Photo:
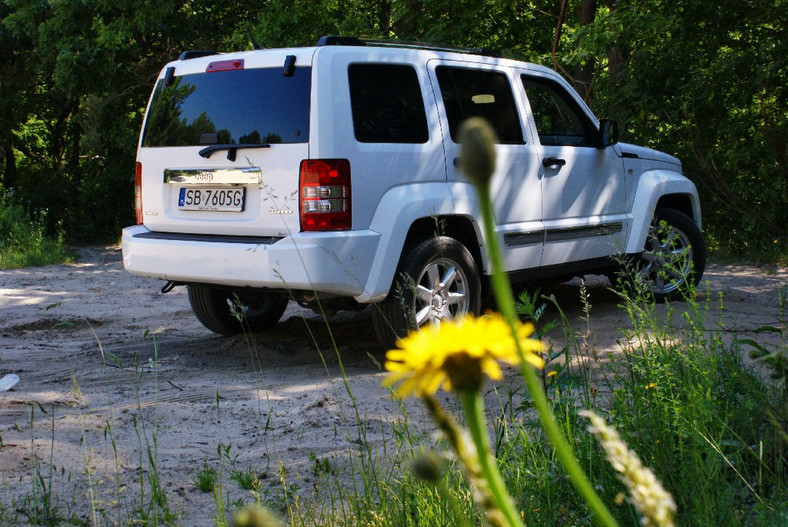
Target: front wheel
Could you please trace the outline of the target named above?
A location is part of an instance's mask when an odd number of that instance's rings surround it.
[[[288,299],[286,295],[260,290],[236,290],[214,287],[206,285],[194,284],[188,286],[188,296],[193,311],[196,317],[207,329],[226,336],[230,336],[243,332],[246,327],[251,333],[272,328],[279,320],[287,307]]]
[[[386,349],[394,348],[397,339],[405,336],[410,330],[457,319],[468,314],[478,315],[481,308],[481,285],[476,263],[466,247],[456,240],[445,235],[427,239],[405,251],[401,259],[390,291],[386,299],[372,307],[372,322],[379,341]]]
[[[656,301],[681,299],[691,288],[699,283],[705,268],[706,258],[706,248],[700,228],[687,216],[675,209],[657,209],[636,268],[636,283],[646,286]]]

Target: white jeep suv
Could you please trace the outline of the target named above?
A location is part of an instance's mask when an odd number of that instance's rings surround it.
[[[700,279],[706,261],[698,196],[694,184],[682,175],[680,160],[658,151],[617,142],[616,122],[597,119],[564,79],[548,68],[474,51],[377,44],[346,37],[323,37],[314,47],[215,54],[188,52],[164,67],[153,90],[139,142],[135,187],[137,225],[123,229],[123,263],[130,273],[169,281],[167,286],[186,284],[193,312],[208,329],[228,336],[243,330],[232,304],[240,306],[252,331],[274,326],[291,299],[323,310],[371,305],[372,320],[382,345],[389,347],[409,329],[480,311],[490,271],[476,193],[459,168],[458,127],[474,115],[487,119],[497,134],[497,167],[490,184],[505,267],[513,281],[561,279],[593,272],[609,273],[628,257],[657,298],[675,297]]]

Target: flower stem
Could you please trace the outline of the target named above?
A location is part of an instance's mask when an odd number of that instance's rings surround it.
[[[463,407],[469,432],[476,447],[481,473],[489,487],[489,496],[494,501],[491,505],[501,513],[510,527],[522,527],[523,524],[506,488],[504,481],[497,466],[497,462],[491,452],[489,441],[489,433],[484,412],[484,403],[481,393],[477,390],[460,392],[459,397]]]
[[[484,226],[492,268],[491,281],[500,311],[510,325],[521,361],[521,370],[524,381],[539,415],[543,428],[554,448],[559,459],[576,489],[586,501],[599,524],[607,526],[617,526],[617,523],[608,509],[594,490],[565,439],[556,421],[543,388],[533,367],[524,358],[524,354],[519,340],[516,335],[515,322],[517,318],[512,291],[501,262],[501,252],[494,226],[495,220],[488,185],[477,185]]]

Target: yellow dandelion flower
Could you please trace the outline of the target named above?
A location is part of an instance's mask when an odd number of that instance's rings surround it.
[[[412,332],[397,342],[398,348],[388,352],[385,367],[390,373],[384,382],[387,387],[401,382],[396,391],[397,395],[403,397],[411,395],[421,396],[435,393],[440,388],[447,390],[463,390],[478,389],[486,376],[494,380],[502,380],[502,372],[498,362],[502,361],[511,365],[520,364],[520,358],[509,325],[500,314],[489,314],[482,317],[467,316],[456,322],[430,326]],[[545,365],[543,359],[534,353],[543,349],[541,341],[528,338],[533,332],[532,324],[517,324],[516,330],[525,360],[539,369]]]

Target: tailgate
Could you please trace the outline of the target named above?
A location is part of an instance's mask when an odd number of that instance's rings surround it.
[[[163,72],[153,92],[141,138],[138,156],[142,180],[142,208],[144,225],[152,231],[241,236],[284,236],[299,230],[298,190],[300,161],[308,158],[311,75],[309,56],[296,57],[297,50],[274,50],[204,57],[171,63]]]
[[[238,150],[236,162],[229,162],[223,152],[216,152],[201,165],[200,148],[186,147],[160,149],[144,148],[140,150],[139,160],[142,166],[143,213],[144,225],[152,231],[249,236],[284,236],[299,230],[298,195],[299,162],[308,157],[308,144],[272,145],[269,149]]]

